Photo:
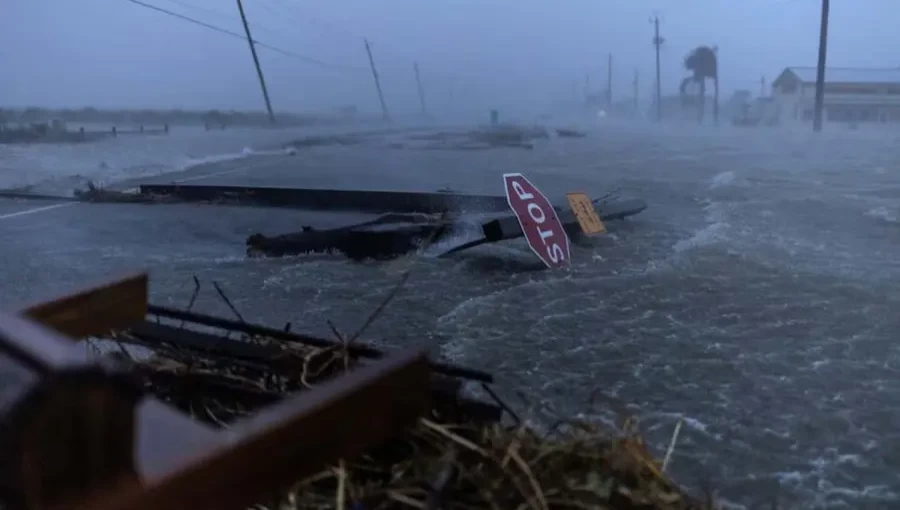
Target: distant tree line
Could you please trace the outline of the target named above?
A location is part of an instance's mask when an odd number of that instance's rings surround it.
[[[208,124],[230,126],[261,126],[270,125],[266,112],[226,110],[210,110],[204,111],[176,109],[164,110],[142,109],[100,109],[89,107],[78,109],[55,109],[36,107],[26,108],[0,108],[0,123],[16,123],[20,124],[49,122],[54,119],[60,119],[68,123],[103,123],[117,125],[161,125],[165,124],[200,125]],[[278,113],[276,118],[279,125],[306,125],[345,121],[355,118],[355,108],[347,107],[339,110],[333,115],[322,114],[318,115],[308,114]]]

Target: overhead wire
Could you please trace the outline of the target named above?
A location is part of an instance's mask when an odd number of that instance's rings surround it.
[[[368,69],[352,66],[331,63],[306,55],[301,54],[275,46],[254,38],[250,41],[258,47],[311,64],[324,68],[347,71],[358,72],[368,72]],[[202,27],[236,38],[247,41],[247,37],[237,32],[214,25],[183,14],[138,0],[124,0],[130,3],[165,14]]]
[[[378,49],[378,53],[387,57],[406,62],[411,65],[422,61],[408,54],[402,54],[390,49],[386,49],[380,46],[378,41],[353,32],[336,24],[312,17],[306,14],[297,14],[294,8],[299,4],[283,0],[260,0],[259,5],[265,6],[268,11],[277,16],[318,28],[325,31],[342,33],[347,37],[360,40],[368,39],[372,47]],[[456,79],[456,75],[433,70],[424,65],[421,71],[422,75],[429,75],[433,77],[450,78]]]
[[[233,13],[226,13],[220,10],[199,5],[182,0],[162,0],[164,1],[175,4],[187,9],[203,12],[208,14],[230,22],[237,22],[239,18],[235,14],[237,10]],[[248,21],[248,24],[251,28],[254,34],[259,33],[268,34],[281,40],[287,40],[290,38],[283,32],[275,29],[254,19],[253,21]],[[261,3],[253,2],[254,6],[259,5],[265,7],[265,4]]]
[[[208,13],[219,17],[226,18],[224,17],[232,18],[233,16],[228,15],[218,10],[194,4],[181,0],[165,0],[171,3],[184,7]]]

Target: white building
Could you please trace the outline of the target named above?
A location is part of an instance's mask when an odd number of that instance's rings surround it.
[[[870,69],[826,68],[823,119],[830,122],[862,123],[867,122],[900,122],[900,68]],[[812,122],[814,109],[816,73],[816,67],[787,67],[772,84],[772,97],[764,115],[764,121],[781,124]]]

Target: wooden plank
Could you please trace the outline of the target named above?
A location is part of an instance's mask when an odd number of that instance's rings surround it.
[[[51,300],[41,302],[24,308],[21,314],[68,336],[77,339],[95,335],[101,335],[113,330],[125,329],[147,317],[148,277],[146,273],[138,273],[114,280],[103,282]]]
[[[83,365],[88,359],[85,348],[75,345],[72,339],[35,321],[23,316],[0,312],[0,352],[10,358],[13,362],[30,370],[43,377],[64,369]]]
[[[106,494],[89,502],[79,508],[94,510],[158,510],[162,508],[191,508],[195,510],[243,510],[255,503],[269,500],[302,477],[312,474],[338,459],[354,456],[398,433],[427,409],[430,375],[426,355],[419,350],[384,358],[272,407],[245,421],[239,422],[223,433],[229,443],[217,446],[158,477],[153,476],[152,469],[145,469],[143,487]]]
[[[389,191],[377,190],[351,190],[329,189],[233,186],[166,184],[140,184],[140,194],[174,197],[187,202],[222,202],[243,205],[292,208],[305,210],[346,211],[377,214],[384,213],[410,213],[439,214],[447,211],[504,212],[508,210],[508,204],[504,196],[433,192]]]
[[[134,460],[134,407],[141,394],[129,381],[107,372],[103,367],[91,366],[77,369],[64,369],[30,385],[28,389],[3,416],[4,426],[0,441],[0,488],[4,507],[10,510],[32,510],[67,507],[69,503],[91,497],[100,486],[104,488],[123,483],[134,485],[138,482]]]
[[[209,450],[211,446],[228,444],[227,436],[152,398],[143,398],[141,389],[131,375],[117,371],[115,366],[92,361],[84,348],[63,335],[21,315],[0,312],[0,361],[7,361],[0,368],[6,375],[2,395],[9,398],[15,389],[14,402],[5,402],[3,435],[0,439],[0,495],[11,508],[32,510],[48,507],[89,496],[119,479],[126,482],[145,470],[162,472],[161,466],[180,465],[187,454]],[[11,387],[13,369],[25,371],[24,377],[17,373],[16,387]]]

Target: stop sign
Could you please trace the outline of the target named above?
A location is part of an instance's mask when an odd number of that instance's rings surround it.
[[[562,224],[549,200],[529,181],[520,173],[503,174],[506,196],[510,207],[517,218],[522,230],[531,249],[547,266],[552,268],[568,266],[570,255],[569,239]]]

